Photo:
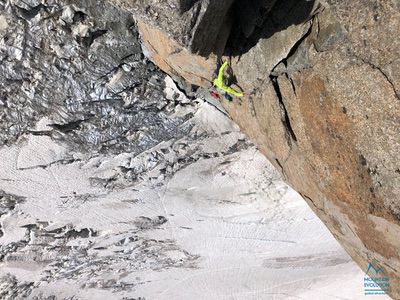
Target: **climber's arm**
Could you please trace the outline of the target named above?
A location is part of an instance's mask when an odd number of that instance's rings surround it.
[[[242,97],[245,95],[242,93],[237,91],[232,88],[226,86],[222,89],[225,91],[229,94],[230,94],[237,97]]]
[[[218,76],[218,80],[221,82],[223,82],[223,80],[224,72],[228,65],[228,63],[229,62],[225,61],[219,70]]]

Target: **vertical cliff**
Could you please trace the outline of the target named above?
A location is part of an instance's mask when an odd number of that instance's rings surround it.
[[[395,300],[400,296],[400,251],[400,128],[400,41],[398,37],[400,30],[399,2],[391,0],[367,1],[244,1],[189,1],[178,9],[173,4],[159,12],[157,6],[144,6],[139,2],[112,0],[117,6],[122,3],[136,18],[143,43],[149,54],[158,65],[177,79],[181,78],[192,84],[208,89],[223,45],[224,59],[230,59],[238,83],[246,93],[246,97],[223,103],[230,116],[257,145],[288,181],[304,198],[360,267],[366,270],[370,261],[378,261],[392,281],[389,292]],[[201,37],[210,33],[209,40]],[[177,27],[186,29],[177,33]],[[215,40],[221,42],[217,48]]]

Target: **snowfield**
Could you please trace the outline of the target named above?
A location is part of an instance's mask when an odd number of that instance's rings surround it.
[[[186,122],[191,124],[190,135],[166,140],[139,154],[126,152],[118,155],[93,155],[71,151],[68,146],[45,135],[27,135],[14,146],[0,148],[1,231],[0,294],[2,299],[69,299],[322,299],[375,299],[364,296],[363,285],[364,272],[355,264],[298,194],[285,184],[271,165],[217,106],[197,99],[195,105],[184,105],[184,98],[167,77],[166,96],[178,98],[183,104],[174,113],[180,115],[194,115]],[[37,125],[36,130],[45,131],[52,121],[50,116],[42,119]]]

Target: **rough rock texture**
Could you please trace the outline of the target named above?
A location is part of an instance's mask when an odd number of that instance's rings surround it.
[[[228,21],[230,17],[230,10],[233,0],[227,0],[223,1],[215,0],[169,0],[165,1],[153,0],[147,1],[115,0],[116,4],[125,8],[144,20],[161,29],[168,28],[167,35],[194,53],[199,53],[203,55],[207,55],[218,50],[220,43],[224,36],[220,31],[225,32]],[[227,34],[230,33],[228,28]],[[225,42],[227,37],[225,34]]]
[[[142,34],[143,45],[145,52],[149,54],[149,58],[157,64],[163,71],[168,73],[175,78],[183,77],[187,81],[199,86],[210,86],[210,78],[212,78],[217,60],[217,56],[213,55],[206,58],[198,55],[194,55],[186,49],[173,40],[169,38],[159,29],[149,25],[141,20],[137,21],[138,28]]]
[[[237,11],[231,16],[233,29],[224,53],[232,55],[232,65],[239,84],[247,94],[245,98],[223,103],[230,115],[284,175],[286,179],[305,199],[362,269],[366,269],[369,262],[375,259],[381,264],[394,284],[400,282],[400,161],[398,157],[400,150],[400,98],[399,82],[400,66],[400,41],[397,37],[400,31],[399,2],[394,0],[364,1],[317,1],[279,1],[273,6],[269,6],[273,1],[254,1],[261,7],[266,4],[266,11],[258,10],[253,16],[263,15],[258,22],[241,20]],[[388,291],[394,299],[400,299],[400,285],[393,284]],[[158,28],[167,35],[170,26],[161,18],[157,18]],[[191,83],[198,84],[177,67],[171,73],[180,75]],[[246,4],[239,1],[234,4],[245,12]],[[193,58],[189,54],[187,61],[179,60],[179,65],[189,64]],[[144,41],[150,38],[144,30],[141,35]],[[162,53],[155,46],[151,54]],[[191,50],[186,44],[181,43],[181,47]],[[140,13],[135,17],[142,18]]]
[[[0,2],[1,14],[4,29],[0,33],[0,92],[1,118],[0,145],[10,145],[24,133],[31,132],[37,135],[47,135],[60,140],[69,139],[75,147],[85,151],[101,152],[110,150],[119,151],[141,151],[177,133],[176,126],[185,122],[185,117],[168,120],[167,116],[173,113],[171,104],[168,100],[158,101],[163,94],[164,76],[156,67],[143,56],[132,18],[129,14],[122,14],[110,5],[98,4],[97,1],[71,2],[67,5],[63,2],[54,2],[47,5],[34,1],[8,1]],[[51,115],[51,130],[34,131],[33,124],[46,115]],[[92,17],[102,15],[101,19]]]

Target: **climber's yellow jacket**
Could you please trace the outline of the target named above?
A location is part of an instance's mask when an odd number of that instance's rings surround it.
[[[230,87],[225,85],[224,80],[224,72],[225,70],[228,66],[228,62],[224,62],[220,69],[219,68],[218,76],[213,82],[214,86],[215,86],[220,89],[229,94],[238,97],[243,97],[244,94],[235,90],[234,89]]]

